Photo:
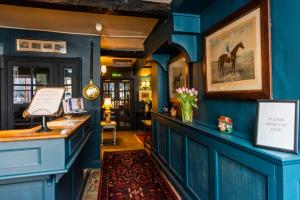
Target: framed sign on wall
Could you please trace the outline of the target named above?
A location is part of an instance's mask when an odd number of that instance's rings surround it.
[[[204,34],[204,48],[203,77],[205,89],[205,97],[233,99],[270,99],[271,95],[271,80],[270,73],[271,65],[270,58],[269,5],[268,1],[260,0],[252,2],[246,6],[240,9],[219,23],[208,30]]]
[[[257,127],[255,144],[260,147],[288,152],[294,153],[298,154],[298,133],[299,105],[299,101],[290,101],[261,100],[258,101],[257,118]]]
[[[67,45],[66,41],[55,41],[39,40],[21,39],[16,39],[16,49],[17,51],[34,52],[54,53],[66,54],[67,52]]]

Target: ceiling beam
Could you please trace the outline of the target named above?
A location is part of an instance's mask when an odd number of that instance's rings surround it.
[[[101,14],[116,15],[129,16],[151,18],[166,19],[169,13],[170,9],[170,4],[166,3],[161,3],[145,1],[137,0],[83,0],[47,0],[2,0],[1,4],[15,5],[20,6],[51,9],[70,11],[84,12]]]

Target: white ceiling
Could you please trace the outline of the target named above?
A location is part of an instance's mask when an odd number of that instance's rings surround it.
[[[134,17],[98,14],[66,11],[35,8],[24,7],[5,5],[0,5],[0,27],[6,27],[39,30],[77,34],[99,35],[95,28],[95,24],[99,22],[103,25],[101,45],[101,48],[113,50],[138,51],[144,50],[143,43],[157,22],[157,19]],[[170,1],[168,0],[157,0],[159,1]],[[156,0],[150,0],[155,2]]]

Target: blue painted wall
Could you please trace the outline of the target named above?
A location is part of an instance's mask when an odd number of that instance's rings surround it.
[[[211,127],[216,128],[217,123],[217,119],[220,115],[224,115],[231,116],[233,120],[235,126],[234,127],[236,131],[235,134],[243,138],[251,140],[253,138],[256,110],[256,102],[246,101],[223,100],[213,99],[207,99],[203,98],[204,89],[203,85],[202,72],[202,60],[198,63],[193,63],[193,85],[200,91],[201,95],[200,99],[199,108],[196,114],[196,120],[199,122]],[[220,21],[225,17],[231,14],[238,9],[249,2],[251,0],[219,0],[221,1],[216,1],[213,5],[200,14],[200,29],[201,33],[205,32],[206,30]],[[200,55],[200,58],[202,58],[202,50],[203,38],[200,37],[199,42],[201,50],[199,51]]]
[[[300,58],[299,54],[300,46],[299,47],[300,41],[300,28],[299,24],[300,14],[300,1],[296,0],[286,1],[281,1],[271,0],[272,34],[272,46],[273,74],[273,78],[274,98],[285,99],[300,99],[299,79],[300,71]]]
[[[298,66],[300,65],[299,46],[300,40],[299,36],[300,28],[296,19],[300,18],[299,12],[300,6],[300,1],[293,0],[292,2],[270,1],[271,15],[271,20],[272,24],[271,28],[272,60],[272,81],[273,95],[274,99],[300,99],[300,91],[297,86],[299,82],[299,76],[300,70]],[[235,130],[235,135],[248,140],[253,140],[255,131],[256,111],[257,102],[253,101],[244,101],[213,99],[207,99],[203,98],[204,89],[202,75],[202,50],[203,38],[200,33],[198,42],[200,62],[194,63],[192,69],[193,73],[192,78],[193,82],[193,86],[200,90],[200,97],[199,110],[195,113],[196,121],[212,128],[216,128],[217,122],[217,118],[221,115],[232,116]],[[205,9],[200,9],[197,13],[192,7],[196,5],[201,6],[203,5],[196,0],[187,1],[177,0],[173,0],[173,12],[178,12],[181,10],[191,13],[200,15],[200,32],[202,33],[223,19],[251,1],[252,0],[224,0],[208,1],[211,5]],[[180,9],[176,5],[181,4]]]
[[[82,84],[83,86],[89,83],[90,75],[89,76],[90,56],[90,41],[92,40],[94,43],[94,59],[93,63],[94,69],[94,83],[99,86],[100,84],[100,72],[99,68],[100,64],[100,38],[95,36],[74,35],[70,34],[52,33],[48,32],[36,31],[23,30],[11,29],[0,28],[0,54],[18,56],[52,57],[62,57],[66,58],[75,57],[82,57]],[[99,135],[100,129],[99,125],[100,115],[100,99],[92,101],[84,101],[85,108],[92,114],[92,122],[95,126],[94,131],[84,151],[86,167],[99,167],[100,163],[100,144]],[[36,53],[26,52],[16,52],[16,44],[15,42],[16,38],[52,40],[60,40],[67,41],[67,54]]]
[[[300,2],[298,1],[287,2],[277,1],[271,1],[271,6],[272,36],[272,63],[273,95],[274,99],[300,99],[300,91],[297,86],[299,83],[299,76],[300,70],[298,66],[300,65],[299,49],[300,37],[299,39],[300,28],[295,19],[299,19],[300,15],[299,11],[300,7]],[[255,131],[256,109],[256,102],[250,101],[211,100],[208,100],[201,98],[199,109],[196,115],[197,120],[200,122],[210,126],[215,126],[217,122],[216,120],[220,114],[231,116],[235,125],[234,127],[237,132],[235,134],[245,139],[253,140]],[[249,2],[251,0],[219,0],[201,14],[201,32],[205,31],[212,26],[220,21],[225,17]],[[202,62],[198,63],[195,63],[193,69],[195,73],[193,74],[194,86],[198,88],[203,95]],[[200,41],[204,40],[200,37]]]

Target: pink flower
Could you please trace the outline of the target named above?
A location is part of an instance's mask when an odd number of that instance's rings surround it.
[[[183,92],[181,88],[176,89],[179,91],[176,91],[180,94],[184,93]]]

